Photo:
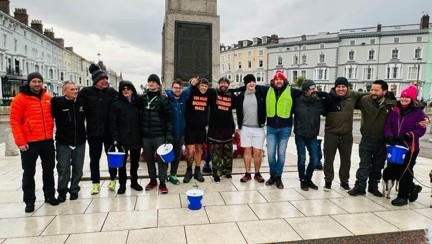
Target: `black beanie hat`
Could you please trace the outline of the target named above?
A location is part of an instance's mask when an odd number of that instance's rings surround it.
[[[314,81],[313,80],[305,79],[302,84],[302,91],[306,91],[312,89],[314,89],[316,86]]]
[[[158,75],[154,74],[152,74],[148,77],[147,81],[154,81],[159,85],[161,84],[160,77],[159,79]]]
[[[102,79],[104,77],[108,78],[108,77],[107,73],[103,70],[101,70],[99,66],[95,64],[92,63],[89,68],[89,70],[92,75],[93,85],[96,85],[98,81]]]
[[[35,78],[38,78],[42,80],[43,83],[43,78],[41,74],[38,72],[34,72],[29,74],[28,73],[27,80],[29,84],[31,80]]]
[[[245,85],[246,85],[252,81],[256,81],[256,79],[254,75],[252,74],[247,74],[243,79]]]
[[[348,81],[345,77],[338,77],[335,81],[335,87],[337,87],[339,85],[345,85],[347,87],[349,86]]]

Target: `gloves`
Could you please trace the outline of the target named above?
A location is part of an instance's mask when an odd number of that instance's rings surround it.
[[[408,141],[409,141],[409,136],[406,134],[404,134],[397,137],[398,144],[402,144],[401,145]]]
[[[393,146],[397,144],[398,142],[398,138],[393,136],[388,136],[387,139],[387,144]]]
[[[113,141],[113,146],[118,146],[118,141]]]

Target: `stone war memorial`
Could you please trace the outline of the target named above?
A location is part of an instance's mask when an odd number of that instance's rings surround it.
[[[220,32],[219,16],[217,14],[217,0],[166,0],[166,6],[162,37],[162,75],[163,87],[170,87],[171,81],[179,78],[186,82],[193,76],[197,75],[204,78],[208,79],[211,84],[215,83],[219,77],[219,54]]]

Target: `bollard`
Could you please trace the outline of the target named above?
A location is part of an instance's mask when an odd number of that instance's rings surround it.
[[[12,131],[10,127],[9,127],[5,129],[6,138],[5,145],[5,156],[15,156],[19,155],[19,150],[15,143],[12,133]]]

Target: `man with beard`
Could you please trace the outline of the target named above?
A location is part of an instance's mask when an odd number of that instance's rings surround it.
[[[223,77],[219,81],[219,86],[212,95],[215,95],[214,99],[211,99],[210,108],[210,115],[208,133],[208,137],[211,147],[211,157],[213,168],[213,176],[216,183],[220,182],[220,176],[224,175],[229,179],[231,178],[232,168],[232,161],[233,145],[232,147],[233,134],[235,130],[235,126],[232,112],[235,96],[232,92],[228,91],[230,81],[227,78]]]
[[[377,197],[383,197],[382,193],[378,189],[378,184],[381,178],[381,171],[384,166],[386,158],[386,139],[384,135],[384,127],[388,111],[389,111],[394,103],[385,96],[388,90],[388,84],[382,80],[376,80],[372,85],[369,95],[364,96],[358,101],[357,105],[360,109],[362,114],[361,125],[360,129],[362,136],[359,146],[359,152],[360,160],[359,167],[356,174],[357,179],[354,188],[347,192],[352,196],[363,195],[365,194],[366,184],[367,179],[369,178],[368,185],[368,192]]]

